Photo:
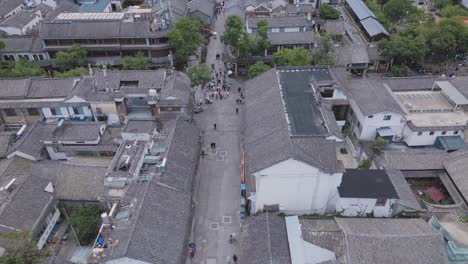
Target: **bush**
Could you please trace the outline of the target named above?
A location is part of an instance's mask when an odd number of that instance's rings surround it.
[[[89,71],[87,68],[83,67],[77,67],[79,68],[75,68],[68,71],[62,72],[55,72],[55,77],[63,78],[70,77],[79,77],[79,76],[87,74]]]
[[[370,168],[372,165],[372,159],[370,158],[366,159],[365,159],[358,165],[358,169],[370,169]]]
[[[389,143],[387,140],[381,137],[378,137],[378,138],[371,142],[371,146],[374,151],[380,151],[384,149]]]
[[[252,79],[262,74],[272,68],[268,65],[261,61],[260,61],[250,66],[248,74],[248,78],[251,79]]]
[[[56,56],[53,60],[53,62],[54,66],[67,70],[86,65],[87,51],[80,47],[79,45],[75,44],[70,48],[65,51],[59,51],[56,55]]]
[[[389,77],[404,77],[409,76],[410,72],[410,70],[408,66],[404,65],[393,65],[390,70],[390,72],[386,74]]]
[[[324,4],[324,5],[321,6],[319,10],[320,12],[320,17],[324,19],[330,19],[335,20],[333,19],[338,19],[340,15],[339,13],[333,6]]]
[[[342,147],[341,149],[340,147],[340,153],[343,154],[348,154],[348,152],[346,148]]]
[[[102,210],[96,207],[80,207],[78,208],[73,208],[69,216],[69,220],[75,231],[77,237],[81,245],[90,245],[96,239],[99,228],[100,222],[100,215],[102,212]]]

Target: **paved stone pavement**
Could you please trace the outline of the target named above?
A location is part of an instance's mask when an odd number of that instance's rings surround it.
[[[238,245],[235,241],[232,245],[228,241],[229,235],[233,233],[240,234],[240,220],[239,216],[240,202],[240,121],[242,110],[235,102],[239,84],[229,78],[229,83],[233,84],[230,97],[222,100],[214,99],[214,103],[209,105],[203,105],[204,111],[194,116],[197,124],[204,132],[204,148],[208,154],[200,160],[198,172],[195,182],[193,199],[196,204],[195,209],[191,239],[197,246],[197,250],[193,259],[188,258],[187,263],[200,264],[225,264],[227,256],[238,254],[237,249]],[[224,30],[225,15],[219,15],[214,28],[218,35],[217,39],[211,38],[208,48],[207,65],[215,64],[217,71],[225,69],[220,60],[216,60],[216,54],[222,54],[223,45],[218,38]],[[196,96],[197,100],[203,99],[203,94],[200,88]],[[211,141],[216,143],[216,149],[212,150],[210,146]],[[239,107],[239,114],[234,110]],[[217,123],[217,130],[212,126]]]

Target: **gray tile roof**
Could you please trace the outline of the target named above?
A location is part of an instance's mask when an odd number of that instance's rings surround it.
[[[40,122],[36,123],[23,135],[21,139],[14,144],[10,149],[10,154],[16,151],[27,154],[37,159],[41,159],[41,155],[43,151],[43,141],[95,141],[100,138],[100,134],[99,130],[103,123],[99,122],[79,122],[64,122],[61,127],[57,127],[56,124],[49,124]]]
[[[241,239],[240,244],[239,263],[252,264],[290,264],[291,262],[287,232],[284,218],[270,213],[265,213],[260,215],[251,217],[245,222],[240,238]]]
[[[0,224],[10,227],[22,230],[31,230],[45,208],[52,200],[52,193],[47,192],[43,189],[51,182],[49,180],[38,177],[28,176],[24,183],[22,185],[15,183],[18,189],[17,191],[7,204],[0,214]]]
[[[443,169],[442,162],[446,159],[448,154],[446,151],[433,149],[429,150],[419,149],[407,149],[404,151],[384,151],[384,159],[385,167],[389,169],[406,170],[434,170]]]
[[[104,184],[105,174],[108,164],[104,163],[100,165],[95,164],[91,165],[85,164],[80,165],[74,164],[62,163],[59,175],[55,184],[58,199],[68,201],[98,201],[98,198],[104,194]]]
[[[106,21],[105,21],[50,21],[41,23],[39,34],[40,39],[86,39],[119,38],[134,38],[161,37],[165,34],[161,31],[151,31],[149,22],[145,21],[141,22]]]
[[[344,21],[340,20],[326,20],[325,25],[324,23],[323,28],[327,33],[335,35],[343,35],[345,34]]]
[[[367,51],[367,46],[343,46],[335,48],[335,65],[343,66],[347,66],[350,64],[359,64],[370,63],[369,57]]]
[[[303,219],[299,219],[301,226],[302,236],[304,240],[315,245],[331,251],[335,253],[336,261],[337,262],[333,264],[347,264],[347,252],[344,234],[340,229],[337,224],[334,220]]]
[[[292,137],[290,133],[278,81],[278,77],[275,68],[246,83],[246,97],[255,99],[246,101],[245,139],[246,159],[247,171],[252,173],[270,166],[289,158],[293,158],[302,161],[318,168],[326,172],[333,172],[337,170],[337,166],[335,148],[335,142],[331,140],[327,140],[320,136],[300,137]]]
[[[54,19],[60,14],[66,12],[71,12],[69,13],[75,12],[79,12],[79,5],[74,3],[74,1],[72,0],[58,0],[57,2],[57,6],[51,11],[47,13],[46,18],[49,19]]]
[[[360,110],[365,116],[382,112],[386,112],[386,111],[395,113],[404,114],[403,110],[398,103],[384,83],[375,79],[368,79],[364,78],[360,79],[349,80],[345,85],[345,89],[351,96],[358,106]]]
[[[373,17],[369,17],[360,21],[362,26],[369,36],[372,37],[382,34],[389,36],[390,35],[386,29]]]
[[[465,200],[468,200],[468,179],[467,175],[468,167],[468,149],[463,149],[451,153],[447,155],[447,159],[443,163],[443,165],[450,177],[455,184],[457,188],[463,196]]]
[[[461,92],[464,96],[468,98],[468,76],[462,76],[458,77],[452,77],[445,80],[447,80]]]
[[[192,0],[188,5],[190,12],[198,11],[206,15],[211,18],[212,17],[214,16],[214,6],[215,2],[211,0]]]
[[[426,222],[422,219],[403,219],[351,218],[336,218],[335,220],[345,235],[348,253],[348,263],[353,264],[373,264],[377,263],[394,264],[408,263],[419,264],[441,264],[448,263],[444,241],[441,234],[436,231]]]
[[[75,87],[78,78],[50,78],[32,77],[30,78],[10,78],[0,79],[0,99],[29,98],[64,98],[70,95]]]
[[[33,52],[39,53],[43,52],[42,44],[40,40],[38,38],[31,36],[20,36],[16,37],[10,37],[2,38],[2,41],[4,41],[5,45],[4,49],[0,51],[1,53],[5,53],[28,52]]]
[[[410,188],[408,183],[403,175],[401,171],[389,169],[387,170],[387,174],[392,183],[396,190],[399,197],[397,203],[402,205],[409,209],[416,210],[422,210],[421,206],[416,199],[416,196]]]
[[[311,13],[315,11],[315,9],[314,4],[300,4],[296,6],[295,4],[287,4],[286,7],[286,12],[289,14],[297,14],[299,7],[300,13],[304,14],[305,13]]]
[[[9,17],[1,22],[0,23],[0,27],[14,27],[21,28],[25,26],[34,19],[39,16],[39,15],[32,11],[25,10],[21,10],[21,11],[14,15]]]
[[[364,2],[365,1],[357,0],[346,0],[346,4],[348,4],[353,12],[355,13],[359,20],[362,20],[369,17],[375,17],[374,13],[370,10]]]
[[[5,15],[7,14],[21,5],[24,5],[24,1],[22,0],[1,0],[0,3],[0,17]]]
[[[248,17],[248,22],[249,28],[257,28],[257,23],[258,21],[263,19],[267,20],[269,29],[270,28],[278,28],[299,27],[307,27],[307,20],[305,16],[278,16],[274,17]]]
[[[311,31],[308,31],[304,32],[284,32],[272,33],[268,33],[268,37],[272,45],[283,45],[304,44],[312,44],[315,42],[314,33]]]

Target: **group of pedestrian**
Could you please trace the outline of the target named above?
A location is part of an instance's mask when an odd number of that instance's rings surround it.
[[[231,260],[232,259],[233,263],[237,263],[238,258],[236,254],[235,253],[232,257],[232,258],[229,256],[226,258],[226,264],[230,264],[232,263]]]
[[[225,12],[225,6],[224,8],[225,3],[223,0],[222,2],[218,2],[216,6],[216,14],[219,15]]]

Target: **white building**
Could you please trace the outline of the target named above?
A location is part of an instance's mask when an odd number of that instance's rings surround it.
[[[338,188],[338,192],[340,197],[336,205],[336,211],[341,213],[346,216],[363,216],[372,215],[376,217],[389,217],[393,215],[394,209],[394,204],[398,201],[399,197],[392,182],[387,174],[385,170],[366,170],[352,169],[346,171],[343,175],[341,184]]]
[[[255,100],[246,101],[245,157],[247,166],[246,171],[246,181],[249,187],[247,196],[251,203],[251,213],[270,208],[275,208],[282,212],[299,214],[316,213],[320,214],[335,210],[335,203],[338,197],[337,188],[341,181],[342,174],[336,158],[336,142],[340,137],[336,120],[326,120],[331,116],[325,113],[332,110],[321,107],[308,92],[314,93],[314,89],[311,84],[315,78],[322,78],[328,74],[328,70],[323,68],[307,68],[299,71],[279,70],[272,70],[252,80],[247,83],[246,96]]]

